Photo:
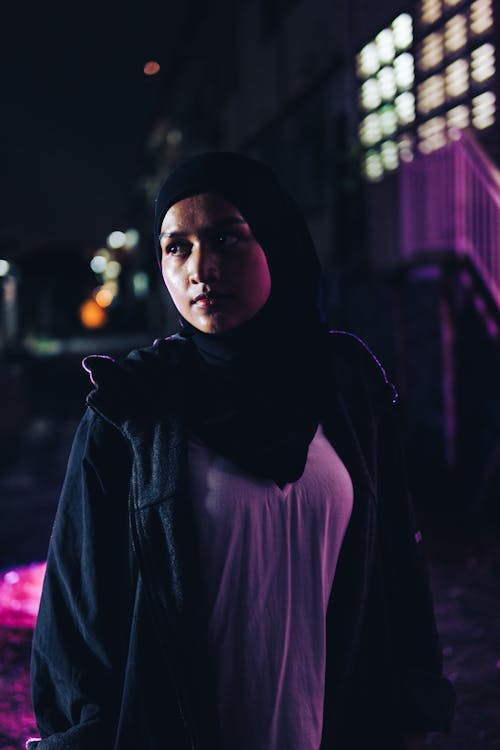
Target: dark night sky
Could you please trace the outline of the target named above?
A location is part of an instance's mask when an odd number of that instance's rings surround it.
[[[84,3],[72,3],[19,5],[9,10],[3,20],[0,74],[1,108],[0,127],[1,159],[0,182],[0,255],[16,244],[23,250],[50,241],[101,244],[112,229],[125,227],[127,208],[138,171],[145,137],[165,87],[169,56],[177,47],[179,34],[185,33],[184,10],[174,3],[130,2],[115,7],[103,0],[99,9]],[[144,76],[143,65],[149,59],[157,59],[162,65],[161,73],[153,77]]]

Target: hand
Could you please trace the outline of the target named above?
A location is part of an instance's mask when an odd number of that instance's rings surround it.
[[[424,750],[426,743],[426,735],[405,735],[403,738],[403,745],[406,750]]]

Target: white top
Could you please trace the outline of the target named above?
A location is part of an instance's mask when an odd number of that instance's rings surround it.
[[[322,732],[326,651],[326,612],[340,548],[352,512],[353,490],[350,477],[343,463],[319,427],[309,447],[306,469],[299,480],[280,489],[274,482],[246,474],[229,461],[194,440],[189,441],[189,473],[202,561],[202,576],[209,613],[209,640],[216,668],[216,697],[224,746],[231,750],[319,750]]]

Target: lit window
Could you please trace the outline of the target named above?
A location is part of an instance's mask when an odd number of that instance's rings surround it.
[[[406,13],[402,13],[392,22],[392,28],[395,47],[399,50],[407,49],[413,43],[413,30],[412,19],[410,15]]]
[[[417,105],[419,112],[426,114],[434,110],[443,104],[445,99],[445,89],[443,75],[434,75],[424,81],[418,86],[417,95]]]
[[[357,70],[360,88],[359,95],[360,109],[362,113],[359,128],[359,137],[365,152],[363,159],[363,170],[366,177],[373,182],[383,178],[384,171],[395,170],[399,163],[399,137],[401,128],[406,128],[415,121],[415,97],[413,93],[415,82],[415,64],[411,49],[413,42],[413,21],[410,13],[400,13],[389,26],[380,31],[372,42],[364,46],[357,56]]]
[[[381,98],[387,101],[394,98],[397,92],[394,67],[386,66],[378,72],[377,76]]]
[[[398,123],[395,107],[391,105],[384,105],[379,112],[380,125],[383,135],[388,136],[393,135],[397,131]]]
[[[362,77],[366,78],[377,72],[380,66],[380,62],[376,46],[373,42],[365,46],[358,55],[358,74]]]
[[[382,163],[385,169],[391,171],[396,170],[398,166],[399,162],[398,153],[398,148],[397,144],[393,141],[386,141],[381,144],[381,155]]]
[[[434,117],[422,123],[418,128],[418,133],[419,137],[423,139],[431,137],[445,131],[446,122],[443,117]]]
[[[433,32],[422,40],[419,53],[418,62],[419,68],[424,71],[432,69],[438,66],[442,61],[444,56],[443,39],[442,33],[438,32]]]
[[[412,87],[414,80],[414,60],[412,55],[408,53],[403,53],[394,60],[394,68],[397,87],[401,90],[409,89]]]
[[[410,92],[404,92],[395,99],[395,104],[398,120],[401,125],[407,125],[415,120],[415,102],[414,95]]]
[[[463,129],[469,127],[470,123],[470,115],[469,108],[464,105],[460,105],[449,110],[446,115],[448,128],[456,128]]]
[[[458,51],[467,45],[467,21],[465,15],[457,14],[450,19],[445,25],[445,46],[448,51],[453,52]]]
[[[473,124],[476,129],[484,129],[494,124],[495,120],[495,95],[492,91],[487,91],[472,99],[472,118]]]
[[[423,24],[428,25],[433,23],[440,18],[442,13],[441,0],[422,0],[421,5],[421,20]]]
[[[369,150],[366,154],[364,162],[364,171],[367,178],[372,181],[379,181],[383,176],[384,170],[380,154],[374,150]]]
[[[454,98],[459,96],[467,91],[469,83],[468,80],[468,63],[466,59],[462,58],[447,66],[445,71],[446,81],[446,92],[449,97]]]
[[[495,74],[495,49],[492,44],[486,43],[471,52],[471,76],[475,81],[480,82],[487,80]]]
[[[477,36],[482,34],[489,30],[493,27],[493,15],[492,0],[475,0],[470,7],[470,28],[472,33]]]
[[[389,29],[384,29],[376,36],[375,41],[376,46],[380,63],[385,64],[390,63],[394,59],[395,53],[393,34]]]
[[[429,153],[440,148],[446,144],[446,120],[442,117],[435,117],[418,126],[418,135],[420,139],[419,148],[423,153]]]
[[[403,161],[408,162],[413,160],[413,138],[410,134],[404,133],[398,138],[398,142],[399,158]]]
[[[382,139],[382,133],[380,120],[378,114],[373,113],[365,117],[360,126],[360,138],[364,146],[369,146],[374,144]]]
[[[361,87],[361,104],[364,110],[372,110],[380,106],[381,102],[379,87],[377,80],[373,78],[370,78],[364,82]]]

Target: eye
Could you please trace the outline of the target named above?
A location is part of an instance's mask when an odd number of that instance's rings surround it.
[[[241,238],[238,234],[222,233],[218,233],[215,238],[215,244],[220,247],[228,247],[233,245],[237,243]]]
[[[179,257],[183,257],[188,255],[190,251],[190,247],[189,243],[181,242],[172,242],[164,246],[164,254]]]

